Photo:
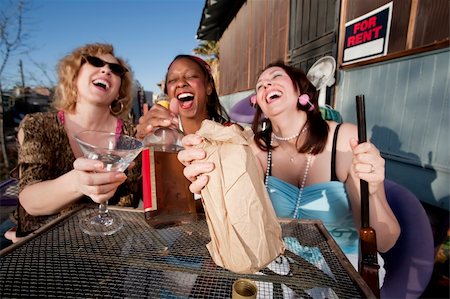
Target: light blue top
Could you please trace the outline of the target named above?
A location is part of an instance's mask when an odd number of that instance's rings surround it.
[[[338,181],[331,181],[304,187],[297,217],[299,219],[318,219],[322,221],[327,229],[341,248],[345,254],[358,254],[358,248],[359,240],[358,231],[355,226],[350,204],[344,184]],[[299,191],[298,187],[272,176],[269,176],[267,189],[269,193],[272,204],[278,217],[283,218],[293,218]]]

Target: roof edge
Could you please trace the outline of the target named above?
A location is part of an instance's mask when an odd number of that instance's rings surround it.
[[[199,40],[214,41],[218,41],[228,26],[246,1],[247,0],[205,0],[205,4],[203,9],[201,19],[197,31],[196,38]]]

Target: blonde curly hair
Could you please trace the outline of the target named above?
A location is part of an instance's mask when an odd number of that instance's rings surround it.
[[[118,100],[123,104],[123,108],[120,114],[115,116],[123,118],[127,117],[132,105],[133,76],[130,68],[123,59],[114,55],[114,50],[112,45],[108,44],[94,43],[96,44],[87,44],[76,49],[59,61],[57,69],[58,73],[58,81],[55,92],[55,98],[53,105],[57,110],[61,110],[69,112],[75,111],[77,92],[76,79],[79,73],[79,71],[84,62],[83,56],[86,55],[95,56],[107,54],[110,54],[116,58],[119,64],[127,68],[128,70],[121,78],[121,87],[120,85]]]

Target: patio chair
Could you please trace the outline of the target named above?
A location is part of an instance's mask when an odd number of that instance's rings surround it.
[[[232,120],[241,123],[247,124],[251,124],[253,120],[256,109],[251,105],[250,98],[255,94],[253,93],[234,104],[230,109],[228,114]]]
[[[390,180],[385,180],[385,189],[387,200],[399,223],[401,228],[401,233],[394,247],[385,253],[380,253],[384,260],[384,266],[386,273],[383,286],[380,291],[381,298],[419,298],[429,283],[432,274],[434,263],[434,250],[433,237],[430,223],[427,215],[420,202],[413,193],[406,188]]]
[[[14,178],[10,178],[0,182],[0,206],[14,206],[17,204],[18,198],[18,184],[17,186],[18,181]]]
[[[331,120],[335,121],[339,123],[342,123],[343,121],[342,117],[338,111],[334,109],[330,106],[328,105],[324,105],[326,106],[320,106],[320,110],[323,118],[326,120]]]

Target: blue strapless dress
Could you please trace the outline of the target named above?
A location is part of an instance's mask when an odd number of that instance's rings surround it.
[[[350,204],[344,184],[338,181],[331,181],[304,187],[297,217],[299,219],[318,219],[322,221],[324,225],[347,256],[358,254],[359,239],[358,232],[354,222]],[[269,176],[267,189],[273,206],[278,217],[283,218],[293,218],[299,191],[298,187],[272,176]]]
[[[321,220],[326,228],[340,247],[355,269],[358,269],[359,239],[359,234],[354,222],[350,204],[344,183],[337,181],[331,181],[304,187],[297,217],[299,219],[317,219]],[[267,189],[273,206],[277,216],[281,218],[293,218],[299,191],[298,187],[272,176],[269,176]],[[378,264],[380,265],[379,278],[380,288],[383,284],[385,275],[384,262],[381,256],[378,253]]]

